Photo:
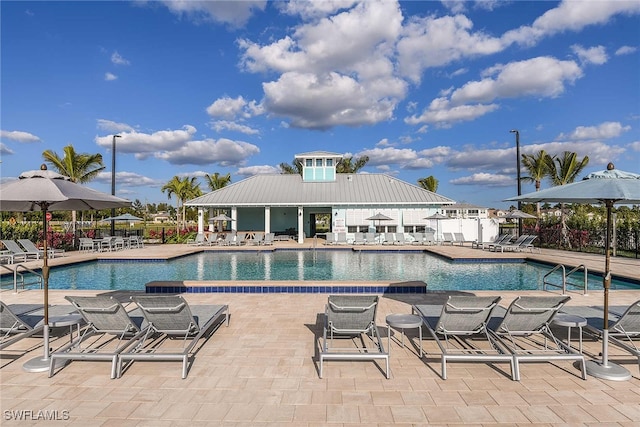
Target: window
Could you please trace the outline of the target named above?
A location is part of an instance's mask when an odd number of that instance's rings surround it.
[[[330,167],[333,166],[333,159],[326,159],[326,166]]]
[[[313,165],[312,159],[306,159],[306,162],[305,163],[307,167],[312,167]]]
[[[322,167],[323,163],[323,160],[321,159],[316,159],[316,167]]]
[[[414,232],[414,226],[404,226],[404,232],[406,233],[410,233]]]
[[[347,228],[347,232],[349,233],[353,233],[358,232],[358,226],[348,226]]]

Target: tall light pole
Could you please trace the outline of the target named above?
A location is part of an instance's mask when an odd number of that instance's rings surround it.
[[[517,168],[517,195],[520,196],[521,194],[521,171],[520,148],[520,144],[519,131],[514,129],[515,130],[510,130],[510,133],[515,133],[516,143]],[[522,235],[522,225],[521,218],[518,218],[518,237]],[[521,201],[518,201],[518,210],[521,210]]]
[[[115,196],[115,178],[116,156],[116,138],[121,138],[121,135],[113,135],[112,140],[112,154],[111,177],[111,194]],[[112,218],[111,222],[110,233],[111,237],[115,235],[115,222]],[[115,216],[115,208],[111,208],[111,217],[114,218]]]

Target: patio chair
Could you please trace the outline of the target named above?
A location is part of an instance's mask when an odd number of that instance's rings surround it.
[[[79,243],[78,250],[81,252],[91,252],[98,249],[97,248],[96,243],[93,239],[89,238],[81,238],[83,237],[79,238]]]
[[[356,245],[363,245],[365,244],[365,240],[364,233],[360,232],[355,232],[354,235],[354,239],[353,244]]]
[[[448,232],[443,232],[442,234],[443,238],[441,244],[443,245],[448,244],[453,245],[453,244],[455,241],[453,234]]]
[[[1,240],[5,248],[9,251],[13,258],[20,257],[24,259],[25,261],[29,259],[40,259],[40,251],[37,250],[33,252],[27,251],[22,248],[13,240]]]
[[[621,310],[621,313],[617,314],[610,310],[609,314],[608,335],[608,342],[638,358],[638,364],[640,369],[640,300]],[[587,319],[587,325],[585,328],[585,332],[602,339],[604,325],[602,308],[597,309],[590,307],[585,308],[590,312],[587,313],[583,307],[570,307],[563,311],[573,314],[577,314]]]
[[[136,303],[142,314],[148,327],[143,341],[144,345],[135,347],[121,354],[118,360],[118,377],[121,377],[123,364],[127,361],[182,361],[182,379],[186,378],[188,371],[188,363],[194,354],[193,349],[202,337],[213,332],[224,320],[227,326],[229,325],[229,305],[196,305],[190,306],[182,296],[163,295],[157,296],[145,295],[143,296],[132,296],[131,300]],[[168,345],[166,341],[181,340],[182,346]],[[162,348],[166,345],[169,349]]]
[[[365,240],[365,244],[369,245],[376,244],[375,233],[371,232],[366,232],[364,236]]]
[[[482,363],[495,362],[510,362],[512,379],[516,380],[515,375],[514,361],[512,355],[503,351],[496,339],[489,333],[488,328],[489,319],[502,297],[490,296],[479,297],[475,296],[450,295],[444,305],[413,305],[413,311],[421,316],[425,325],[436,342],[441,352],[441,373],[442,379],[447,379],[447,362],[478,362]]]
[[[18,242],[24,249],[27,253],[39,253],[39,256],[42,257],[44,253],[44,250],[37,247],[31,240],[27,239],[19,239]],[[56,249],[48,246],[48,257],[53,258],[57,255],[62,255],[65,251],[62,249]]]
[[[404,245],[405,243],[405,238],[404,233],[395,233],[395,238],[393,242],[394,245]]]
[[[465,238],[463,233],[454,233],[454,242],[456,243],[461,245],[459,246],[464,246],[465,243],[473,243],[473,241],[472,240],[468,240]]]
[[[554,336],[550,326],[554,316],[571,297],[559,295],[554,296],[518,296],[505,311],[497,326],[489,325],[489,331],[495,338],[499,339],[503,347],[514,356],[514,379],[520,381],[520,362],[553,362],[567,360],[576,362],[581,366],[582,379],[586,380],[586,366],[584,356]]]
[[[191,246],[200,246],[204,245],[205,241],[205,237],[204,233],[198,233],[192,238],[188,239],[186,243]]]
[[[420,232],[416,232],[411,234],[413,238],[413,241],[410,243],[413,245],[422,245],[424,242],[424,234]]]
[[[335,245],[336,243],[336,238],[335,233],[329,232],[327,233],[326,234],[325,245]]]
[[[253,238],[254,239],[249,240],[249,243],[253,245],[261,245],[263,244],[264,236],[264,232],[255,232]]]
[[[489,245],[489,250],[496,252],[499,250],[503,253],[505,249],[510,250],[516,248],[526,240],[530,235],[521,235],[513,242],[507,241],[496,244]]]
[[[88,325],[77,338],[52,353],[50,359],[49,378],[55,374],[55,360],[74,360],[111,361],[111,379],[117,378],[118,359],[120,354],[130,348],[141,344],[147,328],[142,326],[143,318],[138,316],[133,317],[128,314],[120,302],[112,297],[102,296],[87,297],[67,296],[65,297],[81,315]]]
[[[205,244],[209,246],[213,246],[218,245],[218,233],[216,232],[211,232],[209,233],[205,233],[204,236],[204,240],[203,244]]]
[[[265,234],[264,240],[262,245],[269,246],[273,245],[275,234],[271,232]]]
[[[481,242],[477,241],[477,240],[472,242],[472,248],[479,249],[484,249],[489,247],[489,245],[494,245],[502,243],[506,243],[504,242],[511,240],[511,235],[509,234],[501,234],[503,235],[498,235],[493,241],[487,242]]]
[[[435,233],[433,232],[425,232],[424,235],[423,244],[426,245],[434,245],[436,242]]]
[[[348,244],[347,237],[347,233],[345,232],[338,232],[337,235],[336,244],[340,245],[344,245]]]
[[[384,240],[382,242],[383,245],[391,245],[395,242],[394,233],[385,233],[382,235],[381,233],[381,236],[384,236]]]
[[[383,360],[386,364],[386,379],[390,378],[389,359],[389,354],[384,350],[378,328],[375,322],[379,296],[355,295],[330,295],[326,306],[324,322],[322,345],[319,357],[319,378],[323,377],[323,367],[325,360]],[[334,346],[334,341],[343,341],[342,338],[348,339],[349,345]]]
[[[41,305],[28,304],[10,307],[0,300],[0,332],[2,332],[2,337],[0,341],[0,351],[23,339],[42,332],[44,328],[44,324],[40,324],[42,317],[29,316],[28,313],[42,307]]]

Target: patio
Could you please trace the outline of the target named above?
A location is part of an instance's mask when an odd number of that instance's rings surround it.
[[[197,353],[187,379],[181,380],[178,362],[135,363],[117,380],[109,379],[109,364],[102,362],[73,362],[49,379],[46,373],[26,373],[21,364],[42,352],[42,339],[28,338],[3,352],[0,372],[3,421],[9,426],[19,416],[25,417],[20,425],[43,425],[44,416],[57,417],[56,425],[108,426],[217,425],[291,425],[302,426],[359,424],[368,425],[486,425],[502,423],[514,425],[600,424],[630,426],[640,424],[640,375],[636,359],[611,346],[610,361],[625,365],[634,377],[626,382],[605,381],[590,377],[585,382],[571,363],[533,363],[522,366],[520,383],[510,380],[508,364],[455,363],[450,365],[447,381],[440,379],[440,362],[434,342],[426,337],[423,341],[426,354],[421,360],[418,355],[417,330],[406,330],[405,349],[392,339],[390,380],[385,379],[383,371],[373,362],[327,362],[322,380],[318,378],[317,351],[327,294],[211,294],[193,295],[185,295],[190,304],[230,304],[231,326],[219,328]],[[409,313],[412,304],[442,301],[443,293],[436,292],[426,295],[393,295],[381,297],[377,323],[386,336],[385,316],[392,313]],[[42,303],[41,291],[1,292],[4,303]],[[640,264],[638,260],[613,259],[614,273],[638,277]],[[602,305],[602,291],[593,291],[588,296],[572,293],[571,305]],[[629,305],[640,297],[639,291],[611,291],[612,305]],[[457,247],[439,247],[434,249],[460,256],[485,255],[489,252]],[[575,256],[581,262],[593,262],[593,269],[602,268],[603,257],[596,255],[564,254],[563,263]],[[51,304],[65,304],[64,295],[93,295],[88,291],[53,291],[49,292]],[[597,358],[602,344],[585,336],[584,351],[588,357]],[[174,245],[149,249],[169,255],[186,249]],[[529,257],[545,257],[558,260],[558,254],[543,250],[541,254],[524,254]],[[503,306],[523,292],[502,292]],[[67,336],[51,340],[54,349],[67,341]],[[54,260],[71,261],[74,254]]]

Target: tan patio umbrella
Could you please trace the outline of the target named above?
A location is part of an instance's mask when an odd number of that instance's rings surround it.
[[[130,201],[106,194],[72,182],[69,178],[48,170],[43,163],[40,170],[28,171],[21,174],[19,179],[5,183],[0,186],[0,210],[14,212],[43,211],[43,231],[44,241],[42,275],[43,279],[44,337],[44,357],[30,360],[25,363],[24,368],[30,372],[41,372],[49,369],[49,337],[48,286],[49,272],[47,242],[47,211],[96,210],[131,206]]]
[[[603,338],[602,361],[587,361],[587,373],[595,377],[612,380],[629,380],[632,376],[626,368],[608,361],[608,327],[609,293],[611,282],[610,259],[611,253],[610,248],[613,222],[612,221],[612,209],[614,204],[640,204],[640,174],[615,170],[614,165],[609,163],[606,170],[589,174],[581,181],[555,187],[507,199],[511,201],[540,202],[556,202],[590,204],[602,203],[606,207],[607,215],[605,239],[605,266],[603,278],[604,297]]]

